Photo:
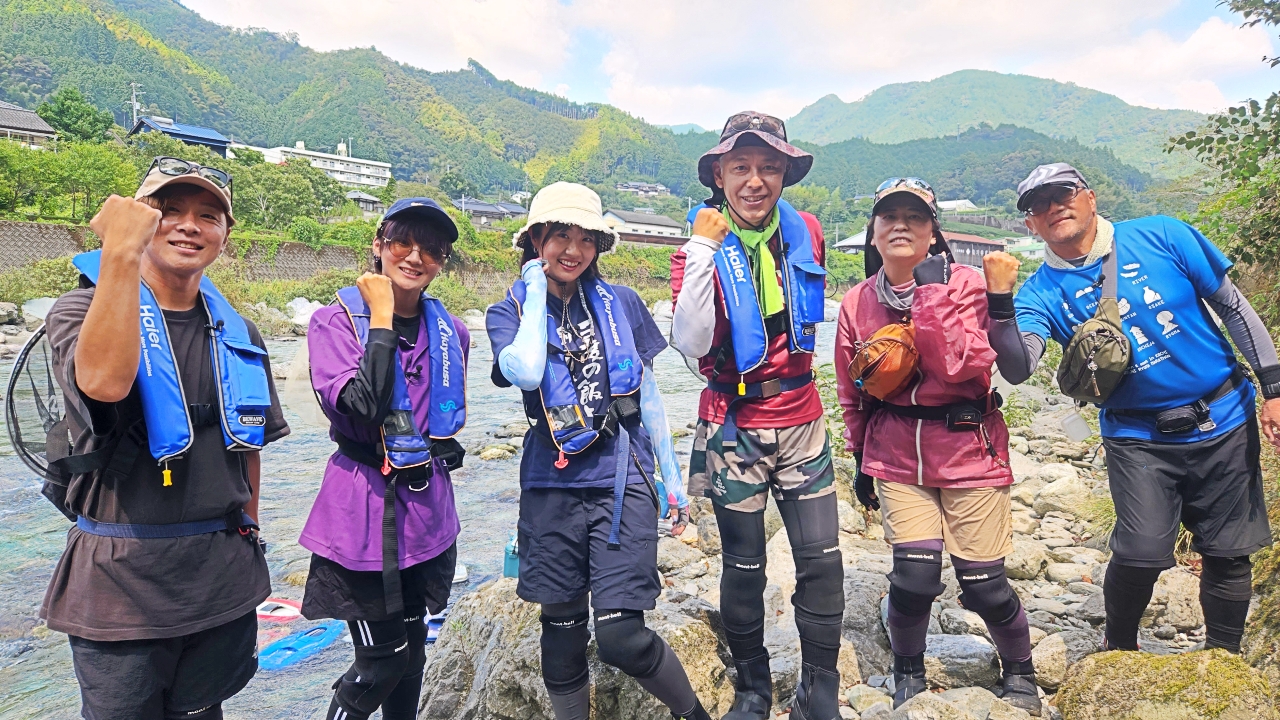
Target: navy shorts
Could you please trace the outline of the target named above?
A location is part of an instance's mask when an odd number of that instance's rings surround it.
[[[257,619],[254,611],[235,620],[191,635],[162,639],[115,641],[94,641],[73,636],[69,637],[75,674],[81,689],[83,717],[87,720],[116,720],[122,718],[153,720],[183,717],[224,702],[244,688],[257,671]]]
[[[1260,443],[1257,419],[1253,415],[1243,425],[1216,438],[1190,443],[1165,443],[1134,439],[1104,439],[1111,491],[1116,511],[1116,523],[1110,542],[1115,563],[1137,567],[1167,568],[1175,566],[1174,549],[1180,524],[1193,535],[1192,550],[1213,557],[1238,557],[1248,555],[1272,544],[1260,466]]]
[[[657,541],[658,501],[647,482],[627,485],[620,528],[620,549],[610,550],[607,546],[614,506],[613,489],[580,489],[542,488],[521,490],[518,528],[519,576],[517,593],[525,601],[547,604],[572,602],[590,593],[592,606],[597,609],[624,610],[649,610],[654,608],[661,589],[661,579],[657,567]]]

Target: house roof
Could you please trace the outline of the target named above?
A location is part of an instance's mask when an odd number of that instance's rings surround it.
[[[605,212],[606,215],[612,215],[626,223],[633,224],[640,224],[675,228],[683,230],[685,224],[662,215],[610,209]]]
[[[217,131],[210,128],[185,124],[174,122],[166,118],[152,117],[140,117],[137,123],[129,133],[131,135],[150,130],[162,132],[168,135],[186,137],[209,143],[224,145],[229,144],[230,140]]]
[[[382,202],[380,198],[357,190],[353,190],[345,194],[345,197],[351,200],[363,200],[369,202]]]
[[[860,230],[851,234],[833,245],[836,249],[855,248],[865,248],[866,230],[865,227]]]
[[[54,136],[57,132],[35,112],[6,102],[0,102],[0,129],[8,129]]]
[[[1005,245],[1005,241],[985,238],[975,235],[953,232],[944,230],[943,233],[945,238],[949,241],[957,241],[994,246],[1003,248]]]
[[[465,197],[451,201],[455,208],[473,213],[497,215],[509,215],[514,216],[525,215],[529,212],[522,206],[514,203],[504,202],[493,203],[473,198]]]

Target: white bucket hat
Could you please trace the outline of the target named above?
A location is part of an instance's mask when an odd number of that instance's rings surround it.
[[[598,251],[602,254],[612,250],[619,236],[603,217],[602,204],[598,193],[583,185],[565,182],[556,182],[543,188],[533,197],[526,225],[513,236],[513,246],[517,249],[522,249],[532,227],[546,223],[563,223],[601,234]]]

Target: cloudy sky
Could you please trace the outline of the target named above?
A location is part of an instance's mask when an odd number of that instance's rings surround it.
[[[1026,0],[462,0],[437,1],[389,0],[181,0],[187,7],[220,24],[296,33],[301,43],[319,50],[372,46],[399,61],[433,71],[458,69],[473,57],[498,76],[582,102],[608,102],[654,123],[718,126],[729,113],[749,107],[788,117],[829,92],[849,102],[887,83],[930,79],[961,69],[974,68],[1047,77],[1113,93],[1135,105],[1213,111],[1248,97],[1264,97],[1280,85],[1280,68],[1271,71],[1260,58],[1280,53],[1275,30],[1240,28],[1240,20],[1210,0],[1075,0],[1069,3]]]

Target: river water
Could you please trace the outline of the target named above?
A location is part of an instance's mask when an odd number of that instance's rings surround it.
[[[48,631],[37,616],[52,569],[64,546],[68,523],[39,493],[39,481],[12,452],[6,435],[0,443],[0,718],[79,718],[79,694],[65,635]],[[264,450],[260,520],[269,544],[268,557],[275,597],[301,600],[302,588],[285,582],[284,577],[307,568],[310,554],[296,543],[319,485],[325,461],[334,449],[326,429],[305,423],[296,409],[286,402],[285,413],[293,433]],[[462,528],[457,554],[470,573],[467,582],[454,585],[454,598],[501,574],[504,547],[516,529],[519,455],[508,460],[482,461],[472,456],[452,477]],[[223,705],[228,718],[324,718],[332,683],[351,663],[350,639],[345,636],[319,654],[292,667],[273,672],[260,671],[244,691]],[[496,389],[489,379],[492,357],[483,331],[476,331],[468,369],[468,424],[459,439],[466,448],[484,443],[496,429],[524,417],[516,389]],[[681,428],[696,420],[697,401],[703,382],[692,374],[676,351],[668,349],[655,358],[655,369],[672,427]],[[305,339],[268,340],[273,366],[280,369],[292,361]],[[260,624],[259,645],[316,624],[300,619],[289,624]],[[820,363],[831,362],[835,323],[820,324],[817,357]],[[677,440],[677,452],[686,465],[692,436]],[[0,377],[8,379],[11,360],[0,370]]]

